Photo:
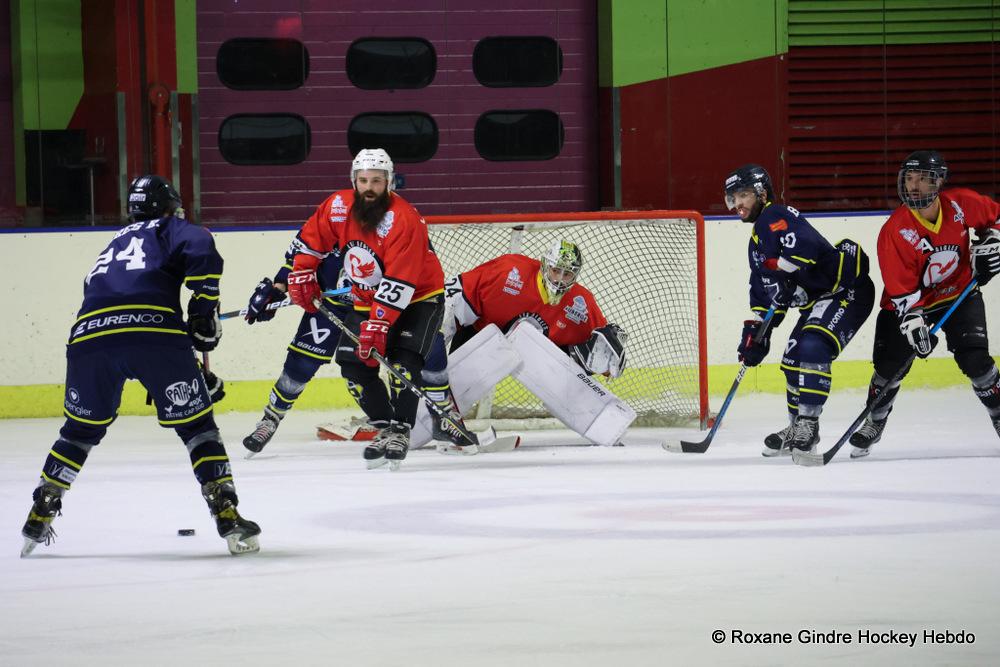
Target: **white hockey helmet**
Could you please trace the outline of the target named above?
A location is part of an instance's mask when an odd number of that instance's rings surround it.
[[[583,265],[582,253],[577,245],[565,240],[560,240],[553,243],[541,258],[542,277],[549,296],[550,305],[558,303],[562,296],[577,280]]]
[[[363,149],[358,152],[353,161],[351,171],[351,183],[354,184],[358,172],[364,170],[382,170],[386,172],[388,190],[394,189],[394,166],[389,154],[383,149],[377,148],[375,149]]]

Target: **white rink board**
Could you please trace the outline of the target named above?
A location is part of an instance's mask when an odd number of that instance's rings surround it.
[[[0,235],[0,260],[11,278],[0,287],[5,313],[1,326],[5,345],[0,346],[0,385],[49,384],[61,383],[65,376],[64,346],[81,301],[83,278],[114,233],[106,230],[93,232],[10,233]],[[706,220],[708,364],[736,364],[735,349],[744,320],[749,314],[747,298],[749,272],[746,255],[750,227],[734,218]],[[226,380],[270,380],[279,375],[287,346],[297,327],[300,313],[294,307],[280,313],[270,323],[248,326],[237,318],[225,324],[221,347],[212,354],[213,365]],[[295,230],[274,231],[216,231],[217,245],[226,262],[221,286],[223,311],[243,308],[259,279],[277,271]],[[885,216],[826,216],[805,214],[833,242],[848,236],[861,243],[873,261],[873,278],[880,293],[882,285],[877,269],[875,242]],[[839,359],[846,360],[870,360],[874,315]],[[988,326],[993,331],[1000,331],[1000,286],[992,285],[983,292],[987,302]],[[772,349],[782,349],[791,326],[780,326],[772,340]],[[991,341],[991,354],[1000,355],[1000,333]],[[948,356],[943,345],[934,351],[934,356]],[[613,247],[598,252],[614,253]],[[583,248],[585,255],[594,249]]]
[[[1000,491],[1000,442],[970,389],[903,391],[883,440],[867,460],[851,462],[845,450],[826,468],[804,468],[758,455],[761,439],[784,419],[783,396],[737,396],[710,450],[702,456],[663,452],[656,439],[692,437],[690,430],[634,430],[621,448],[582,447],[567,431],[532,433],[518,452],[451,458],[429,451],[413,452],[398,473],[364,470],[358,446],[313,441],[314,424],[330,415],[292,411],[265,452],[246,462],[239,441],[259,415],[233,413],[222,416],[244,514],[262,525],[260,555],[230,558],[200,499],[183,446],[151,418],[122,417],[92,454],[55,523],[59,540],[22,561],[17,557],[31,490],[60,419],[10,420],[0,431],[0,526],[0,664],[157,665],[234,661],[242,665],[573,666],[695,664],[1000,665]],[[830,447],[863,404],[861,392],[837,392],[824,415],[821,447]],[[732,645],[730,632],[791,632],[789,645]],[[915,647],[857,642],[861,631],[919,633]],[[924,644],[923,630],[975,633],[973,645]],[[848,632],[851,645],[802,644],[798,631]],[[196,528],[196,537],[177,537],[179,528]],[[722,645],[711,640],[716,629],[727,633]]]

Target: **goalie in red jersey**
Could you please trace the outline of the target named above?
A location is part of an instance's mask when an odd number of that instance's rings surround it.
[[[948,178],[948,166],[938,151],[922,150],[909,154],[898,172],[897,187],[902,204],[891,214],[879,233],[878,256],[885,287],[876,326],[873,360],[875,369],[870,385],[869,397],[882,389],[914,353],[923,358],[931,353],[937,341],[929,332],[974,276],[982,287],[1000,271],[1000,203],[966,188],[941,189]],[[946,335],[948,347],[960,369],[971,381],[974,391],[987,410],[996,431],[1000,436],[1000,372],[989,353],[984,302],[978,289],[969,294],[941,328]],[[851,436],[852,458],[864,457],[882,436],[902,378],[884,391],[863,425]],[[971,232],[977,235],[970,248]]]
[[[618,325],[608,323],[592,293],[577,281],[583,267],[583,254],[573,242],[557,240],[539,260],[519,254],[502,255],[446,281],[446,308],[443,331],[452,349],[448,364],[451,383],[459,409],[464,411],[510,373],[543,401],[550,413],[576,432],[599,444],[615,444],[635,417],[635,412],[605,387],[590,380],[592,374],[619,377],[626,366],[625,333]]]
[[[300,245],[287,280],[290,299],[310,313],[318,311],[315,302],[323,298],[316,271],[322,260],[338,249],[342,257],[345,275],[351,281],[354,307],[344,322],[359,338],[358,344],[342,334],[334,356],[351,392],[371,422],[383,428],[363,452],[370,468],[389,462],[397,464],[406,457],[417,408],[417,396],[392,382],[391,393],[379,377],[379,364],[372,352],[377,352],[409,379],[419,378],[443,315],[443,271],[430,243],[426,223],[414,207],[393,191],[393,162],[383,149],[362,149],[355,158],[351,170],[352,188],[335,192],[322,202],[300,230]]]

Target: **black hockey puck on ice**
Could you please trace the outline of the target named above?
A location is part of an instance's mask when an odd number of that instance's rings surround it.
[[[179,529],[177,532],[178,536],[191,536],[195,535],[195,529]]]

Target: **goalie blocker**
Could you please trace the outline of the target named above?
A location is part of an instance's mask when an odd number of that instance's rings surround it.
[[[609,446],[618,442],[636,417],[635,411],[604,386],[592,379],[565,353],[530,323],[521,323],[505,336],[491,323],[455,351],[449,358],[449,373],[452,389],[460,411],[464,412],[493,389],[498,382],[508,375],[512,375],[541,400],[549,412],[571,429],[594,443]],[[425,408],[418,409],[417,423],[411,434],[413,447],[430,440],[431,422]],[[607,369],[610,374],[619,373],[624,364],[624,355],[605,355],[601,354],[605,360],[616,358],[615,366]]]

